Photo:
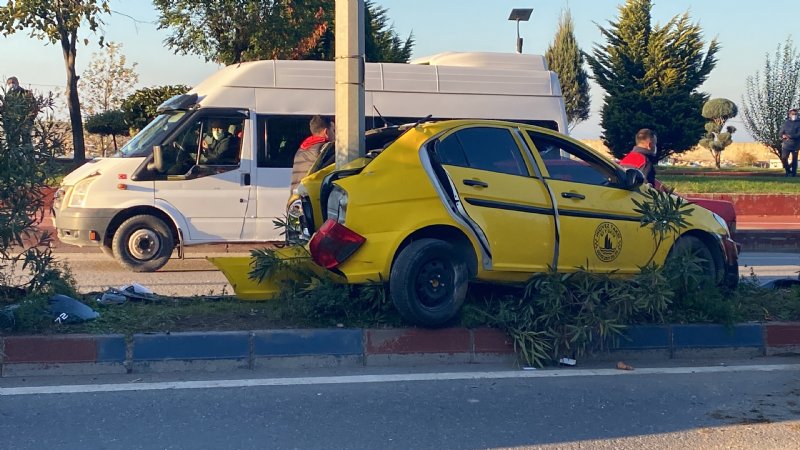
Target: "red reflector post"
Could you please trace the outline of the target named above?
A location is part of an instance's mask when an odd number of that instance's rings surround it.
[[[310,242],[309,247],[312,258],[317,264],[328,269],[333,269],[348,259],[365,242],[365,238],[335,221],[329,219],[322,226],[317,233],[315,233]]]

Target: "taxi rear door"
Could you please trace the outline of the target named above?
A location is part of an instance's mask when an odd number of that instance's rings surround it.
[[[554,261],[556,239],[553,202],[541,179],[535,175],[533,164],[523,139],[516,129],[487,126],[472,126],[457,129],[441,138],[435,145],[435,158],[446,173],[463,217],[479,234],[490,255],[491,271],[530,272],[546,270]]]

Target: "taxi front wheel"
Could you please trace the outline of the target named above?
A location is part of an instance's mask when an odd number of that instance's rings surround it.
[[[717,285],[720,281],[719,271],[711,250],[701,239],[693,236],[681,236],[675,243],[669,253],[667,258],[668,260],[680,257],[693,257],[697,258],[703,275],[710,281]]]
[[[404,248],[397,257],[391,271],[389,285],[391,298],[401,315],[408,321],[414,324],[427,327],[436,327],[444,325],[457,315],[465,299],[468,285],[468,270],[466,262],[461,259],[453,245],[445,241],[425,238],[415,241]]]

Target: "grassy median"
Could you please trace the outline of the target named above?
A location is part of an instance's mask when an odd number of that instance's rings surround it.
[[[800,178],[788,178],[781,175],[769,176],[730,176],[686,175],[673,175],[667,173],[658,175],[658,179],[668,186],[675,188],[676,193],[709,193],[762,194],[800,194]]]

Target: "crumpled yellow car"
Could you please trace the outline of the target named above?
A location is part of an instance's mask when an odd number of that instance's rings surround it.
[[[331,166],[305,177],[298,191],[304,231],[310,236],[309,249],[314,262],[355,284],[387,280],[392,301],[407,321],[424,326],[443,326],[457,314],[465,298],[469,281],[524,283],[534,273],[552,270],[568,272],[581,267],[596,272],[636,273],[651,260],[662,265],[674,249],[686,249],[706,258],[705,273],[717,283],[735,284],[738,280],[738,251],[722,218],[698,206],[688,218],[689,226],[657,248],[650,228],[642,227],[633,200],[644,201],[642,173],[635,169],[624,169],[583,144],[557,132],[530,125],[484,120],[460,120],[416,124],[405,130],[387,129],[382,139],[368,136],[368,154],[337,171]],[[370,143],[386,141],[385,147],[369,148]]]

